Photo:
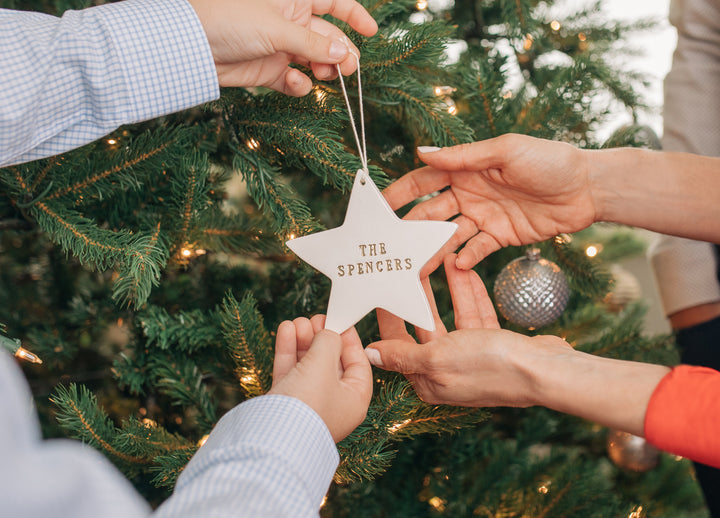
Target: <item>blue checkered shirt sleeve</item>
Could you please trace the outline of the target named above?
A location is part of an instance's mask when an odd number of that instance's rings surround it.
[[[66,11],[61,18],[39,13],[0,9],[0,166],[29,161],[65,152],[101,137],[121,125],[150,119],[201,104],[219,97],[219,86],[212,56],[202,25],[187,0],[126,0],[77,11]]]
[[[327,491],[339,461],[337,450],[327,427],[317,414],[299,400],[285,396],[267,395],[249,400],[226,414],[218,423],[205,444],[193,457],[180,476],[173,494],[156,512],[155,517],[192,518],[200,516],[218,518],[243,516],[295,518],[318,517],[323,496]]]
[[[321,418],[308,406],[296,399],[277,395],[266,395],[251,399],[232,409],[219,421],[207,440],[190,461],[179,478],[173,495],[155,511],[154,517],[197,518],[249,517],[317,518],[322,497],[326,493],[340,459],[330,433]],[[139,518],[151,516],[151,509],[126,478],[98,451],[78,441],[62,439],[43,440],[37,415],[32,411],[32,396],[20,370],[9,354],[0,348],[0,440],[0,512],[3,517],[44,518],[50,516],[71,516],[75,518]]]

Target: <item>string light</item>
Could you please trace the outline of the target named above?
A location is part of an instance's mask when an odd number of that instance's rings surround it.
[[[548,487],[544,485],[538,487],[538,493],[543,494],[547,494],[549,491]]]
[[[149,418],[143,418],[141,421],[143,425],[147,428],[152,428],[157,427],[157,422]]]
[[[526,50],[530,50],[533,44],[533,37],[531,34],[527,34],[523,43],[523,48]]]
[[[322,500],[321,505],[320,503],[320,508],[322,508],[326,505],[327,501],[327,495],[325,495]]]
[[[112,146],[113,145],[117,144],[117,140],[115,139],[108,139],[107,142],[107,144]]]
[[[42,360],[35,354],[27,350],[22,347],[18,347],[14,354],[16,358],[35,364],[42,364]]]
[[[183,248],[181,251],[181,255],[185,257],[189,257],[192,255],[192,251],[191,250],[187,248]]]
[[[550,23],[550,26],[552,30],[558,32],[561,27],[560,21],[554,20]]]
[[[296,235],[293,233],[292,233],[288,235],[288,240],[292,240],[296,238]]]
[[[441,498],[437,496],[434,496],[428,500],[428,503],[435,509],[439,511],[443,511],[445,508],[445,504],[446,502]]]
[[[442,101],[445,105],[443,109],[452,115],[456,115],[458,111],[455,103],[453,99],[449,97],[445,97]]]
[[[242,384],[249,384],[254,382],[256,378],[255,377],[255,376],[249,374],[249,375],[242,376],[240,380]]]
[[[578,38],[581,42],[585,42],[587,38],[585,33],[581,32],[578,34]]]
[[[424,10],[427,8],[428,4],[427,0],[418,0],[416,4],[416,8],[419,10]]]
[[[446,86],[435,86],[433,89],[435,95],[437,96],[450,95],[456,91],[457,89],[451,86],[450,86],[444,85]]]
[[[258,149],[260,145],[258,141],[253,138],[251,138],[247,143],[248,148],[254,150]]]
[[[404,427],[411,422],[411,419],[406,419],[406,420],[396,423],[389,427],[388,428],[388,432],[392,434],[396,433],[398,431]]]
[[[35,364],[42,364],[42,360],[34,353],[22,347],[19,339],[13,339],[0,335],[0,345],[2,346],[17,358],[24,361]]]
[[[628,518],[642,518],[643,514],[643,507],[641,506],[637,506],[628,516]]]
[[[207,434],[205,434],[198,440],[197,445],[198,447],[202,447],[207,441],[209,437],[209,435]]]
[[[596,257],[601,250],[602,250],[602,246],[600,245],[590,245],[585,249],[585,253],[588,257],[593,258],[591,257]]]

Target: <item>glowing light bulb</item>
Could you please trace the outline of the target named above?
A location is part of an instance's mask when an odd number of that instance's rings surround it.
[[[525,39],[523,43],[523,48],[526,50],[530,50],[533,44],[533,37],[531,34],[527,34]]]
[[[202,447],[207,441],[210,435],[206,434],[200,438],[197,443],[198,448],[199,447]]]
[[[599,250],[597,246],[591,245],[586,248],[585,252],[588,257],[596,257],[599,252]]]
[[[416,8],[419,10],[424,10],[427,8],[428,4],[427,0],[418,0],[416,4]]]
[[[404,427],[411,422],[411,419],[407,419],[405,420],[394,424],[388,428],[388,432],[392,434],[395,433]]]
[[[445,501],[441,498],[437,496],[434,496],[428,500],[428,504],[432,506],[436,510],[440,511],[444,510],[445,506]]]
[[[107,144],[111,145],[115,145],[117,142],[117,140],[113,139],[108,139],[107,142]]]
[[[22,347],[20,347],[15,351],[14,355],[16,358],[35,364],[42,364],[42,360],[35,354],[27,350]]]
[[[185,257],[188,257],[192,255],[192,251],[190,249],[184,248],[183,248],[181,252],[181,255]]]
[[[258,149],[260,145],[258,141],[253,138],[252,138],[247,142],[247,146],[251,149],[254,150]]]
[[[457,89],[451,86],[450,86],[444,85],[446,86],[435,86],[433,89],[435,95],[437,96],[450,95],[456,91]]]
[[[561,25],[559,21],[555,20],[553,20],[550,24],[551,29],[554,31],[558,31],[561,27]]]

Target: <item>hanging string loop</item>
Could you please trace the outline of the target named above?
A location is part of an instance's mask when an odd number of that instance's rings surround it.
[[[359,136],[349,98],[339,64],[336,65],[344,97],[348,111],[351,124],[362,166],[362,170],[369,175],[366,143],[362,88],[360,66],[360,59],[357,53],[352,50],[350,52],[354,55],[357,62],[358,94],[360,121],[360,134]],[[361,179],[363,184],[365,179]]]

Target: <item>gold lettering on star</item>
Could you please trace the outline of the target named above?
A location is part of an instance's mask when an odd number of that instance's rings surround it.
[[[382,242],[380,243],[370,243],[357,245],[360,255],[357,262],[337,265],[337,276],[341,277],[357,275],[364,275],[378,273],[394,272],[412,269],[412,261],[410,257],[402,258],[380,258],[377,256],[384,256],[389,254],[386,243]]]

